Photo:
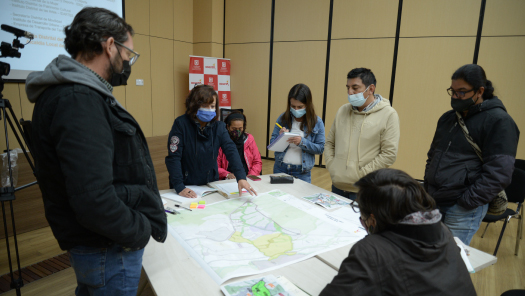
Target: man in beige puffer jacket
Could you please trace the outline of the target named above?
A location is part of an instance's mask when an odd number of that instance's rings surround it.
[[[376,86],[376,78],[370,69],[362,68],[357,68],[350,71],[347,76],[348,103],[340,107],[326,139],[324,153],[326,160],[326,166],[330,173],[332,181],[332,192],[351,199],[355,199],[358,189],[352,185],[362,177],[373,171],[391,166],[395,162],[397,154],[400,134],[399,120],[397,112],[390,104],[389,100],[374,93]]]

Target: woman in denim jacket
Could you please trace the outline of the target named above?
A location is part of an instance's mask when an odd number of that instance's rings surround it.
[[[296,133],[301,136],[291,138],[287,141],[291,144],[286,148],[284,152],[275,152],[275,156],[274,173],[286,173],[307,182],[311,183],[311,170],[314,166],[316,154],[322,154],[324,150],[325,136],[324,125],[320,117],[316,116],[309,87],[303,84],[296,84],[289,92],[286,111],[278,117],[277,122],[282,128],[280,128],[276,125],[272,133],[271,142],[273,142],[281,133],[286,132]]]

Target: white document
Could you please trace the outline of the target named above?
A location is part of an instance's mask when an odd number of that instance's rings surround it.
[[[197,194],[197,198],[189,198],[181,196],[176,193],[175,194],[175,190],[172,190],[172,192],[161,194],[161,197],[172,200],[173,201],[177,204],[181,205],[188,204],[192,202],[197,202],[203,199],[202,198],[202,197],[212,193],[218,191],[217,189],[205,186],[187,185],[186,188],[188,188],[193,191]]]
[[[283,152],[289,145],[288,140],[289,138],[294,137],[301,136],[298,134],[286,132],[285,132],[281,134],[269,145],[267,146],[268,150],[279,152]]]
[[[228,195],[228,196],[237,195],[239,194],[238,185],[238,183],[236,182],[233,182],[229,183],[214,184],[218,189],[220,191]],[[243,189],[242,191],[243,193],[247,193],[249,192],[245,189]]]

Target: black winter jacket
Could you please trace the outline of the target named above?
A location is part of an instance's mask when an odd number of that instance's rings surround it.
[[[237,180],[246,179],[246,175],[238,152],[236,146],[231,139],[229,135],[224,122],[220,121],[215,121],[210,123],[201,131],[199,124],[188,115],[186,114],[176,118],[169,135],[168,142],[168,156],[164,159],[169,173],[170,188],[174,188],[176,192],[180,192],[186,188],[185,185],[205,185],[210,182],[218,181],[219,177],[217,160],[218,156],[219,148],[221,148],[230,163]]]
[[[502,190],[510,184],[513,171],[519,136],[519,129],[506,110],[502,102],[496,96],[479,104],[471,106],[464,120],[470,135],[480,148],[483,156],[482,162],[466,139],[457,119],[456,113],[452,110],[443,114],[438,122],[436,130],[428,155],[425,172],[425,188],[440,206],[450,206],[457,203],[464,208],[469,210],[487,204]]]
[[[59,65],[54,68],[55,73],[49,77],[30,77],[27,84],[29,99],[36,102],[32,122],[32,152],[36,166],[36,174],[43,196],[46,217],[61,248],[67,250],[78,245],[94,247],[105,247],[115,244],[134,250],[144,248],[151,237],[162,243],[167,237],[167,221],[158,189],[153,165],[145,138],[136,120],[117,103],[104,85],[99,86],[95,75],[69,58],[63,57],[51,62]],[[63,74],[75,72],[68,76],[80,75],[88,85],[76,83],[66,83],[61,79],[55,80],[61,70]]]
[[[427,225],[400,225],[382,233],[369,235],[354,245],[350,251],[349,255],[342,263],[338,273],[330,284],[321,292],[320,296],[359,295],[367,296],[382,295],[426,295],[461,295],[465,296],[476,295],[470,276],[460,255],[460,251],[447,227],[440,222]]]

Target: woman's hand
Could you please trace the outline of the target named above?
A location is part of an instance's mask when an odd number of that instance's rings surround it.
[[[239,196],[243,195],[242,194],[242,189],[246,189],[253,197],[254,193],[257,197],[257,193],[256,192],[246,180],[239,180],[238,183]]]
[[[281,131],[280,129],[279,134],[282,134],[284,132],[289,132],[289,130],[288,129],[283,127],[282,129],[281,127]]]
[[[297,137],[292,137],[287,140],[289,141],[287,142],[292,143],[298,146],[301,142],[302,138],[301,136],[295,136]]]
[[[227,174],[226,179],[235,179],[235,175],[232,173],[228,173],[228,176]]]
[[[184,190],[178,193],[178,195],[189,198],[197,198],[197,194],[195,192],[188,188],[185,188]]]

